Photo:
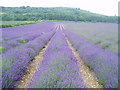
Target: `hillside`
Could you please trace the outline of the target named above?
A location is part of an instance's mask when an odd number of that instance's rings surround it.
[[[59,20],[74,21],[81,21],[96,22],[104,22],[117,23],[118,19],[117,21],[118,17],[116,16],[107,16],[94,13],[84,10],[83,10],[79,8],[75,8],[59,7],[45,7],[47,8],[43,7],[35,7],[23,6],[21,7],[0,7],[2,10],[2,12],[0,12],[0,18],[2,18],[2,21],[30,21],[45,20]]]

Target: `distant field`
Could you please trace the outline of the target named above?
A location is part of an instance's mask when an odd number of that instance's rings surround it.
[[[117,43],[118,45],[117,36],[117,29],[116,24],[100,24],[84,23],[52,22],[47,22],[43,22],[39,23],[20,26],[4,28],[0,29],[0,32],[2,32],[2,37],[0,37],[0,58],[2,58],[2,64],[0,63],[2,70],[0,70],[0,73],[2,73],[2,77],[0,77],[0,85],[2,85],[2,88],[118,88],[118,55],[111,53],[103,49],[108,49],[108,50],[112,49],[112,52],[117,51]],[[92,42],[85,39],[87,38],[92,41]],[[98,45],[94,45],[93,42]],[[101,46],[102,48],[98,47]]]
[[[86,38],[88,40],[92,42],[97,45],[98,45],[102,48],[112,52],[116,54],[118,54],[118,43],[120,43],[120,41],[118,39],[118,24],[113,24],[97,23],[75,23],[69,22],[71,23],[64,23],[64,25],[66,29],[79,35]]]
[[[42,22],[44,21],[0,21],[0,28],[1,28],[14,27],[24,25],[33,24]]]
[[[0,23],[15,23],[22,22],[26,22],[24,21],[0,21]]]

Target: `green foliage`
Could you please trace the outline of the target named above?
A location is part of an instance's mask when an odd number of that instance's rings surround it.
[[[101,82],[100,83],[104,86],[106,85],[105,80],[103,79],[99,81]]]
[[[93,13],[88,11],[82,10],[79,8],[75,8],[59,7],[44,8],[42,7],[32,7],[26,6],[28,7],[22,6],[24,7],[1,7],[3,12],[4,13],[0,15],[1,18],[2,16],[2,20],[5,21],[32,21],[47,20],[57,20],[72,21],[80,21],[87,22],[85,21],[90,22],[103,22],[118,23],[118,17],[116,16],[107,16],[99,14]]]
[[[118,50],[118,47],[116,46],[112,46],[111,49]]]
[[[20,41],[20,44],[23,44],[28,42],[28,40],[24,40]]]
[[[74,88],[76,87],[72,84],[69,88]],[[71,89],[69,90],[73,90],[75,89]]]
[[[95,42],[95,44],[99,44],[103,41],[99,40]]]
[[[120,40],[118,40],[118,43],[120,43]]]
[[[0,24],[0,28],[13,27],[18,26],[31,24],[43,22],[44,21],[21,21],[23,22],[11,23],[4,23]]]
[[[118,78],[118,86],[120,86],[120,80]]]
[[[111,44],[109,43],[104,43],[102,46],[103,50],[104,49],[108,48]]]
[[[0,53],[4,52],[6,49],[5,47],[0,46]]]

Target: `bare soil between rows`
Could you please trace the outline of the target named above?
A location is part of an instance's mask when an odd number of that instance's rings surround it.
[[[43,48],[35,58],[33,61],[31,61],[30,65],[29,65],[27,70],[26,73],[18,83],[19,83],[17,87],[15,88],[27,88],[27,87],[30,82],[30,81],[34,75],[37,70],[39,66],[39,65],[43,59],[43,56],[46,49],[50,43],[50,42],[52,39],[54,35],[52,37]]]
[[[81,70],[79,72],[82,77],[84,82],[87,86],[89,88],[103,88],[103,87],[99,82],[97,78],[98,77],[95,77],[94,73],[85,65],[81,58],[76,50],[72,45],[70,41],[67,36],[65,36],[66,38],[67,44],[68,42],[69,47],[76,58],[77,60],[77,62],[80,68],[79,70]],[[63,34],[65,35],[64,32]]]
[[[76,57],[78,65],[79,65],[80,69],[79,68],[79,73],[82,77],[84,82],[88,88],[103,88],[103,87],[99,82],[97,78],[97,77],[94,76],[94,74],[84,63],[76,50],[72,45],[70,41],[66,35],[64,34],[66,33],[62,33],[65,35],[66,42],[67,40],[68,45],[72,52],[75,57]],[[43,59],[43,56],[45,51],[48,46],[54,35],[53,35],[51,39],[49,41],[39,53],[35,58],[33,61],[32,60],[28,68],[27,72],[18,83],[18,86],[15,88],[27,88],[27,87],[31,80],[37,70],[38,67],[40,63]],[[61,25],[61,31],[62,29],[63,25],[62,27]]]

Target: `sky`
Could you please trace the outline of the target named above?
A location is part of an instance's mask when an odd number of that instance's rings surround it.
[[[27,6],[36,7],[67,7],[80,8],[84,10],[90,11],[92,12],[101,14],[111,16],[118,15],[118,3],[120,0],[0,0],[0,6],[13,7]]]

